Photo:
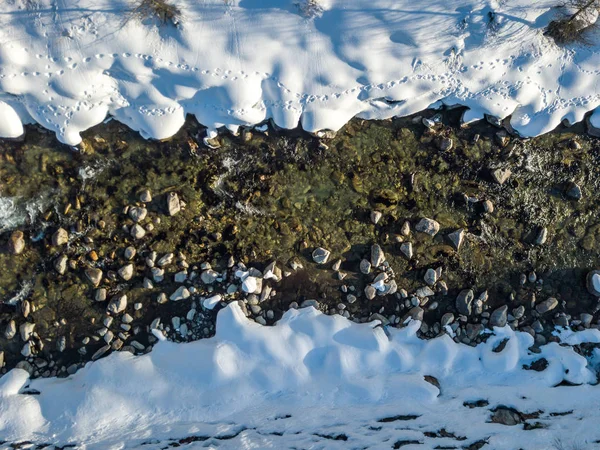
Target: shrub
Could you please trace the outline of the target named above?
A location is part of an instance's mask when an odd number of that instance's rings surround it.
[[[136,7],[132,11],[132,15],[142,21],[153,19],[158,21],[160,25],[173,24],[171,25],[178,26],[181,22],[181,12],[179,8],[165,0],[139,0]]]
[[[570,0],[562,6],[574,11],[571,15],[550,22],[545,32],[546,35],[554,39],[557,44],[564,44],[574,42],[585,42],[584,33],[590,27],[595,24],[600,6],[600,0]]]
[[[319,0],[303,0],[295,2],[295,4],[303,15],[308,18],[313,18],[321,16],[323,12],[323,8],[319,2]]]

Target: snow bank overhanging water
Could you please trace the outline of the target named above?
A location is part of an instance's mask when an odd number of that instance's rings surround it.
[[[597,46],[559,49],[542,32],[554,15],[555,1],[505,0],[430,0],[424,3],[407,0],[320,0],[324,12],[314,18],[303,18],[293,0],[176,0],[184,15],[181,28],[142,23],[127,16],[133,2],[124,0],[17,0],[0,3],[0,136],[15,137],[23,132],[22,123],[34,121],[56,132],[60,141],[73,145],[81,141],[80,132],[112,116],[150,138],[168,138],[183,125],[186,114],[192,114],[212,131],[224,125],[235,131],[239,125],[252,125],[270,118],[280,127],[293,128],[300,124],[308,131],[338,129],[353,117],[383,118],[414,113],[440,101],[470,107],[464,118],[467,123],[488,114],[502,119],[512,113],[511,125],[525,137],[549,132],[564,120],[574,124],[600,104],[599,74],[600,58]],[[600,125],[600,116],[594,113],[590,122]]]
[[[248,320],[235,302],[219,312],[215,338],[182,344],[160,341],[150,354],[135,357],[128,353],[116,353],[89,365],[67,379],[29,379],[27,372],[16,368],[0,379],[0,436],[9,442],[28,440],[37,442],[86,444],[88,449],[125,448],[165,448],[165,444],[193,436],[209,445],[213,439],[220,448],[390,448],[397,441],[411,440],[426,444],[426,448],[454,444],[466,445],[484,439],[495,449],[548,449],[556,439],[590,449],[600,438],[600,392],[596,383],[600,362],[600,350],[583,357],[568,346],[553,343],[543,346],[539,354],[527,350],[534,342],[529,334],[499,327],[486,342],[474,347],[455,343],[446,335],[427,341],[416,337],[420,322],[412,322],[406,328],[385,330],[376,323],[358,325],[340,316],[327,316],[311,308],[290,311],[272,328]],[[513,427],[490,422],[491,411],[500,405],[515,408],[525,414],[533,413],[539,429],[529,430],[521,424]],[[559,336],[564,344],[600,343],[600,330],[588,330],[576,333],[565,331]],[[544,358],[548,366],[539,372],[522,368]],[[443,429],[461,439],[430,435]],[[325,436],[343,436],[347,439],[338,442]],[[466,406],[478,401],[488,402],[475,408]],[[565,382],[579,386],[556,386]],[[504,349],[496,351],[504,340]]]

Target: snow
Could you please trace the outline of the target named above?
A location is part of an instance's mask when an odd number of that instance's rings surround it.
[[[403,329],[384,329],[376,322],[358,325],[340,316],[327,316],[312,308],[288,311],[274,327],[262,326],[245,318],[236,302],[218,313],[216,334],[213,338],[184,344],[169,343],[157,332],[160,341],[150,353],[139,357],[120,351],[89,365],[67,379],[29,379],[27,372],[16,368],[0,379],[0,436],[8,442],[28,440],[61,445],[86,443],[86,449],[129,448],[157,449],[186,438],[193,443],[181,447],[260,448],[391,448],[396,441],[415,440],[430,449],[438,445],[467,445],[484,438],[493,449],[547,449],[558,443],[592,449],[600,436],[600,393],[595,385],[600,364],[598,349],[587,359],[569,347],[554,343],[543,346],[539,355],[528,350],[534,341],[529,334],[497,327],[487,341],[474,348],[455,343],[446,335],[427,341],[415,336],[421,323],[413,322]],[[525,430],[522,425],[507,426],[490,422],[491,410],[500,405],[516,408],[523,413],[541,411],[536,419],[544,428]],[[600,342],[600,331],[592,330],[556,332],[567,343]],[[542,372],[523,370],[523,366],[541,358],[548,360],[548,367]],[[450,437],[431,437],[442,429],[464,439],[459,442]],[[489,405],[470,409],[463,403],[486,399]],[[440,388],[424,380],[427,375],[437,378]],[[507,338],[505,348],[498,353],[492,350]],[[564,380],[577,386],[556,386]],[[24,391],[39,391],[39,395],[27,395]],[[346,441],[331,438],[344,434]]]
[[[80,132],[104,121],[108,115],[139,131],[144,137],[162,139],[175,134],[189,113],[208,128],[209,138],[221,126],[234,132],[241,126],[259,124],[270,118],[281,128],[303,127],[310,132],[340,128],[353,117],[378,118],[412,114],[433,105],[464,105],[470,108],[463,117],[466,123],[488,115],[502,119],[512,114],[511,125],[525,137],[551,131],[564,120],[572,124],[600,105],[598,85],[600,54],[596,45],[558,48],[542,31],[555,14],[555,0],[429,0],[426,5],[410,0],[321,0],[316,13],[302,14],[309,1],[277,0],[177,0],[183,15],[181,27],[161,26],[129,17],[130,0],[13,0],[0,3],[0,136],[14,137],[22,132],[22,124],[34,121],[55,132],[61,141],[73,145],[80,143]],[[592,114],[590,124],[600,124],[599,114]]]

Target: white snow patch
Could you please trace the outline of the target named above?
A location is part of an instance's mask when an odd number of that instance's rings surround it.
[[[380,118],[410,114],[434,105],[465,105],[472,109],[465,114],[466,123],[488,115],[503,118],[513,113],[511,125],[525,137],[550,131],[563,121],[575,122],[600,105],[598,82],[600,57],[597,44],[559,49],[542,31],[555,14],[556,1],[429,0],[426,5],[410,0],[203,0],[177,0],[183,16],[180,27],[143,24],[134,19],[126,20],[131,3],[118,0],[39,0],[35,2],[11,1],[0,2],[0,136],[15,136],[21,132],[23,123],[33,120],[56,133],[61,141],[74,146],[81,141],[80,132],[105,120],[108,114],[140,132],[145,137],[168,138],[183,125],[186,114],[192,114],[207,127],[209,138],[219,126],[235,131],[240,126],[262,123],[269,118],[281,128],[292,128],[300,124],[308,131],[337,130],[353,117]],[[597,126],[600,121],[595,113],[589,121]],[[300,12],[308,7],[308,18]]]
[[[539,355],[528,351],[534,340],[528,333],[514,332],[508,327],[495,329],[488,341],[475,347],[456,344],[446,335],[427,341],[417,338],[418,322],[411,322],[405,329],[385,329],[374,324],[356,324],[340,316],[326,316],[312,308],[288,311],[274,327],[265,327],[246,319],[236,302],[219,312],[215,337],[182,345],[161,340],[149,354],[135,357],[127,352],[115,353],[80,370],[68,379],[30,379],[22,369],[14,369],[0,379],[0,436],[9,442],[29,440],[60,445],[85,443],[85,449],[128,448],[159,449],[182,438],[195,437],[202,446],[225,448],[391,448],[396,441],[415,440],[425,447],[467,445],[484,438],[491,449],[551,449],[556,439],[591,449],[600,438],[600,393],[596,384],[599,356],[597,352],[588,360],[568,347],[553,343],[543,346]],[[491,410],[500,405],[515,408],[524,413],[542,412],[535,420],[545,428],[533,430],[490,423]],[[600,342],[598,329],[580,333],[564,332],[557,335],[571,343]],[[542,358],[549,362],[543,372],[524,370],[522,366]],[[464,440],[426,436],[424,432],[437,432],[443,428]],[[463,402],[487,400],[488,406],[468,408]],[[425,376],[435,376],[441,389],[426,381]],[[492,350],[507,338],[505,348],[497,354]],[[40,395],[24,395],[24,389],[40,391]],[[577,386],[556,386],[564,380]],[[346,441],[330,438],[344,434]]]

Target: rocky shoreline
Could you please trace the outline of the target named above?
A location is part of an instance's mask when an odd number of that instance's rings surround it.
[[[472,346],[486,339],[490,327],[507,325],[535,336],[535,348],[555,339],[554,327],[598,328],[600,284],[596,210],[600,145],[577,129],[563,129],[534,140],[517,139],[505,129],[484,122],[463,129],[457,126],[460,111],[449,110],[382,122],[353,121],[336,135],[308,136],[298,132],[244,130],[239,136],[222,135],[203,146],[200,125],[191,123],[169,142],[146,142],[120,125],[112,123],[89,131],[80,149],[59,148],[46,133],[33,126],[22,142],[4,142],[0,164],[0,196],[10,199],[29,214],[23,222],[0,228],[0,265],[7,268],[0,276],[0,366],[4,374],[13,367],[26,368],[34,377],[67,376],[86,363],[115,351],[150,352],[159,332],[175,341],[188,341],[213,336],[217,310],[236,301],[248,317],[265,326],[275,323],[287,309],[309,306],[359,322],[379,320],[383,326],[403,326],[410,319],[422,320],[421,336],[429,339],[446,332],[456,341]],[[51,199],[30,207],[43,193]]]

